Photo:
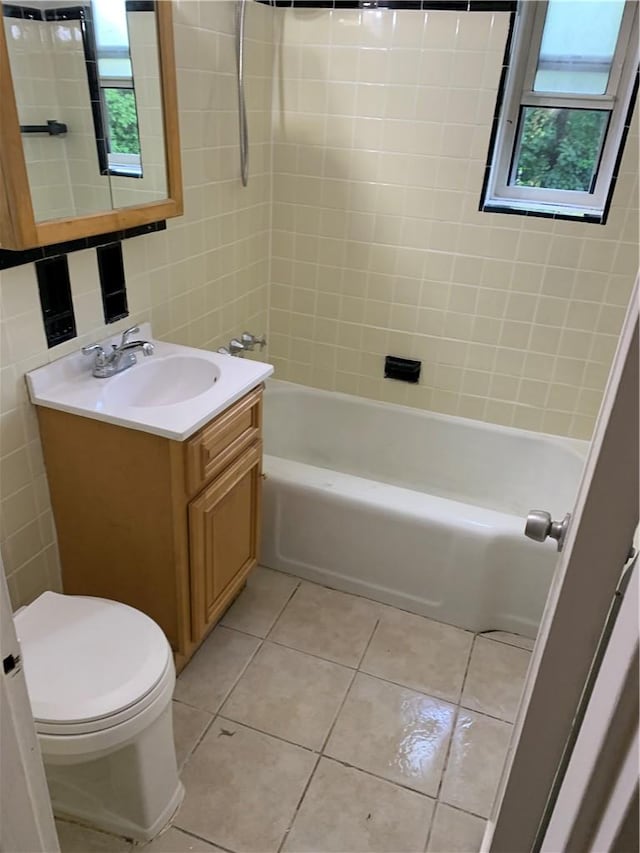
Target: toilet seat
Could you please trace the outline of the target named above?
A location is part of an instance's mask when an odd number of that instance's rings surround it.
[[[15,616],[17,632],[22,648],[25,674],[34,717],[38,733],[55,736],[90,734],[112,728],[142,713],[173,683],[174,673],[171,650],[163,631],[146,615],[124,604],[104,599],[46,592]]]
[[[153,705],[157,698],[165,692],[168,684],[171,695],[175,684],[175,674],[173,664],[169,661],[161,678],[147,693],[134,703],[116,713],[96,719],[75,722],[61,721],[54,722],[41,720],[34,718],[35,727],[38,735],[46,735],[67,737],[74,735],[87,735],[96,734],[120,727],[123,722],[132,721]]]

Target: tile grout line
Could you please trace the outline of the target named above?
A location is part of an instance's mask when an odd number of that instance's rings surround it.
[[[353,665],[343,663],[332,658],[323,657],[315,653],[292,646],[280,641],[267,637],[265,641],[282,648],[284,648],[301,653],[322,661],[334,664],[353,671],[357,671]]]
[[[380,775],[374,772],[360,767],[349,762],[331,755],[323,753],[320,757],[349,769],[352,769],[367,776],[392,786],[416,795],[432,802],[435,808],[436,798],[400,782],[388,778]]]
[[[298,579],[298,582],[286,599],[286,600],[278,612],[263,640],[267,640],[275,629],[277,624],[292,601],[302,586],[302,579]],[[274,642],[271,639],[270,642]]]
[[[429,845],[435,821],[435,817],[441,795],[444,780],[448,767],[461,709],[461,702],[475,644],[477,635],[475,634],[470,648],[460,689],[459,699],[456,705],[456,710],[452,727],[451,735],[447,749],[440,778],[435,797],[436,802],[424,849],[426,851]]]
[[[474,818],[478,819],[486,823],[489,819],[489,818],[461,807],[450,804],[440,800],[436,801],[436,805],[441,805]]]
[[[282,851],[297,817],[303,801],[310,786],[322,756],[320,753],[317,753],[317,757],[314,765],[304,786],[301,794],[290,820],[284,833],[281,841],[277,849],[277,853],[282,853]]]
[[[476,636],[486,640],[522,650],[531,654],[533,649],[507,640],[495,638],[488,635],[491,632],[476,632]],[[518,635],[514,634],[514,636],[522,636]],[[530,639],[529,637],[524,639]],[[534,644],[535,640],[533,640]]]
[[[319,755],[320,753],[318,749],[289,740],[281,736],[264,730],[259,728],[254,725],[236,720],[229,716],[222,713],[216,714],[216,719],[228,722],[274,739],[286,744],[311,753]]]
[[[171,829],[172,828],[192,838],[194,838],[216,847],[228,853],[236,853],[233,849],[220,844],[197,834],[193,832],[171,824],[167,829]],[[156,836],[157,838],[162,836]]]

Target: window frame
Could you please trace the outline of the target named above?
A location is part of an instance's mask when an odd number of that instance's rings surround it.
[[[625,140],[629,111],[633,104],[638,65],[638,47],[632,39],[638,23],[638,8],[634,0],[626,0],[606,91],[601,95],[554,92],[537,92],[533,90],[549,0],[530,0],[519,5],[503,84],[504,91],[498,93],[497,123],[495,137],[490,144],[487,179],[479,209],[486,211],[558,216],[601,222],[605,222],[616,166]],[[592,192],[514,186],[509,183],[518,152],[522,107],[565,107],[578,109],[605,110],[609,113]]]

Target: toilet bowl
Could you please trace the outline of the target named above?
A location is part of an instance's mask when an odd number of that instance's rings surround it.
[[[54,812],[77,819],[110,832],[147,841],[164,827],[181,802],[184,791],[178,777],[172,726],[171,700],[176,677],[171,649],[160,627],[144,614],[124,604],[104,599],[46,592],[14,616],[21,646],[25,675]]]

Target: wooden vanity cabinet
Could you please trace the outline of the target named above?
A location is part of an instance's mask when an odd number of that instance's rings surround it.
[[[262,387],[253,390],[183,443],[155,435],[38,406],[38,416],[59,544],[64,592],[109,598],[129,604],[150,615],[164,630],[174,650],[178,670],[183,666],[243,587],[247,576],[258,561],[262,478]]]

